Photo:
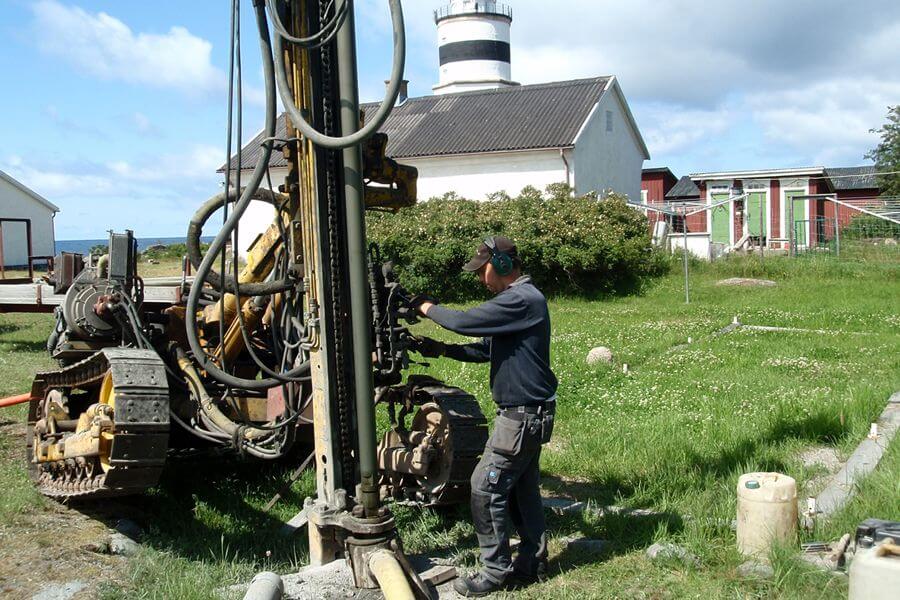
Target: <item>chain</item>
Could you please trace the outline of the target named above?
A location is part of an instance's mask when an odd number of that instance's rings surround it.
[[[349,484],[355,470],[353,449],[351,400],[344,367],[346,363],[344,308],[342,302],[344,251],[342,243],[338,183],[336,175],[338,166],[336,150],[323,150],[325,157],[325,166],[330,278],[331,283],[333,334],[335,353],[335,378],[341,452],[341,464],[345,485]],[[322,87],[322,98],[324,134],[332,136],[336,134],[336,115],[333,98],[334,71],[332,67],[333,43],[321,47],[320,56]],[[329,3],[319,2],[320,25],[328,22]]]

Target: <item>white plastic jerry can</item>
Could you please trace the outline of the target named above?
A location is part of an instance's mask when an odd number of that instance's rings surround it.
[[[850,567],[849,592],[849,600],[894,600],[900,596],[900,545],[893,543],[885,542],[868,549],[857,551]]]
[[[774,541],[789,541],[796,537],[798,518],[796,481],[791,477],[777,473],[750,473],[740,476],[737,487],[737,549],[744,555],[762,559],[766,558]]]

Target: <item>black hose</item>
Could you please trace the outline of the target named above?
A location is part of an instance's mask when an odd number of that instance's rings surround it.
[[[282,101],[294,127],[300,130],[303,136],[317,146],[330,149],[341,149],[360,144],[376,132],[382,126],[393,109],[402,84],[406,57],[406,41],[404,21],[401,0],[388,0],[391,14],[393,31],[393,62],[391,75],[388,83],[385,97],[375,114],[362,128],[352,133],[337,137],[325,135],[314,128],[296,106],[287,77],[284,59],[284,50],[281,35],[276,35],[273,40],[275,51],[275,72]]]
[[[218,291],[222,282],[221,274],[210,268],[205,277],[201,279],[200,268],[204,259],[201,247],[201,241],[203,226],[216,211],[222,207],[228,192],[220,192],[203,203],[192,217],[188,227],[186,244],[188,258],[197,271],[195,281],[205,281]],[[240,295],[255,296],[275,294],[292,288],[295,283],[286,277],[282,280],[239,284]],[[289,198],[261,187],[252,193],[250,200],[258,200],[267,202],[273,205],[280,214]],[[234,294],[237,286],[235,278],[226,274],[224,278],[224,291]],[[241,201],[250,186],[240,189]],[[211,247],[206,256],[214,254]],[[237,204],[232,214],[236,212]],[[233,227],[228,229],[229,234]],[[278,213],[277,218],[282,218]]]
[[[237,224],[254,197],[267,170],[272,151],[272,141],[263,145],[257,164],[247,184],[226,223],[216,236],[207,253],[197,268],[196,278],[202,285],[192,285],[188,297],[186,309],[186,335],[193,354],[210,376],[224,384],[234,387],[252,390],[265,390],[280,384],[279,380],[273,378],[259,379],[246,379],[233,376],[216,366],[206,354],[197,336],[197,308],[203,281],[209,276],[214,259],[222,250],[231,232]],[[266,96],[264,137],[274,137],[275,131],[276,111],[274,67],[272,51],[264,5],[256,3],[255,8],[258,27]],[[296,377],[310,368],[307,363],[283,374],[284,377]]]

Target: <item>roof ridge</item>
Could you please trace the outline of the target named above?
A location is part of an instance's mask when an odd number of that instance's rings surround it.
[[[589,85],[598,83],[602,81],[607,81],[613,77],[612,75],[606,75],[587,78],[536,83],[475,90],[463,91],[440,94],[433,94],[421,96],[409,97],[404,103],[428,100],[438,100],[442,98],[465,95],[470,97],[475,96],[502,93],[512,93],[528,89],[542,89],[550,87],[573,87],[581,85]],[[360,104],[377,104],[382,101],[371,101],[369,102],[363,102]]]

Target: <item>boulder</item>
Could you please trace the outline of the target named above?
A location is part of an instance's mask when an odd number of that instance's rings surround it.
[[[655,543],[646,550],[646,554],[649,559],[655,561],[674,561],[695,566],[699,566],[700,562],[698,557],[682,546],[670,543]]]
[[[586,359],[587,364],[592,366],[599,364],[613,364],[613,356],[612,352],[609,348],[602,346],[592,348],[589,352]]]

